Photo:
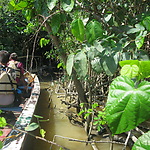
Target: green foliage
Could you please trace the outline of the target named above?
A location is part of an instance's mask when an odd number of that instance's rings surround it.
[[[150,70],[149,65],[150,67],[150,61],[146,61],[130,60],[126,60],[124,61],[120,61],[119,63],[122,68],[121,71],[121,75],[124,75],[130,77],[128,78],[132,78],[137,77],[138,80],[142,79],[147,78],[150,76]]]
[[[93,121],[93,125],[97,125],[96,126],[99,132],[101,130],[102,126],[106,124],[106,121],[105,112],[101,111],[97,111],[96,108],[99,106],[98,103],[92,103],[91,107],[92,106],[90,109],[88,109],[84,108],[84,103],[80,103],[80,107],[82,108],[80,112],[78,113],[79,117],[80,115],[84,115],[84,119],[86,119],[89,115],[93,115],[94,117]]]
[[[107,99],[105,114],[106,112],[106,120],[112,132],[112,134],[119,134],[133,129],[141,123],[149,119],[150,111],[149,113],[150,103],[150,82],[146,81],[140,81],[140,79],[142,79],[146,78],[150,76],[149,65],[150,67],[150,61],[149,61],[128,60],[119,62],[119,63],[122,68],[121,71],[121,75],[125,75],[124,76],[120,76],[114,79],[114,80],[111,84],[109,89],[108,100]],[[140,137],[135,143],[132,149],[132,150],[139,149],[149,149],[149,137],[150,139],[149,132]],[[137,80],[135,78],[136,76]]]
[[[59,1],[57,0],[47,0],[47,5],[50,10],[51,10],[55,7],[57,2]]]
[[[4,142],[0,141],[0,149],[2,149],[3,145],[3,143]]]
[[[6,126],[7,124],[6,119],[4,117],[0,117],[0,128],[2,128]],[[3,146],[3,143],[4,142],[0,141],[0,150]],[[0,136],[4,135],[3,134],[3,131],[1,129],[0,131]],[[0,110],[0,115],[2,112],[2,110]]]
[[[93,125],[96,125],[99,132],[103,127],[103,124],[104,126],[107,122],[106,123],[106,118],[105,114],[106,116],[105,112],[101,111],[98,111],[98,113],[97,117],[94,117],[94,121]]]
[[[74,62],[74,54],[72,52],[68,57],[66,64],[66,70],[69,76],[72,74],[72,70]]]
[[[79,77],[84,78],[87,74],[88,70],[87,65],[87,59],[86,54],[82,51],[78,52],[74,57],[74,66],[76,70]]]
[[[28,9],[26,10],[24,10],[24,15],[27,21],[31,21],[30,20],[32,16],[32,12],[34,11]]]
[[[57,68],[61,68],[61,67],[65,69],[64,63],[62,62],[61,62],[57,64]]]
[[[7,124],[6,119],[4,117],[0,117],[0,128],[2,128],[6,126]],[[0,150],[3,146],[3,143],[4,142],[0,141]],[[3,131],[1,129],[0,131],[0,136],[4,135],[3,134]],[[0,113],[2,113],[2,110],[0,110]]]
[[[125,76],[119,76],[110,84],[108,99],[106,105],[106,119],[111,130],[113,134],[119,134],[130,130],[133,129],[141,123],[148,119],[149,119],[150,111],[149,112],[150,104],[150,92],[149,94],[150,88],[150,83],[147,81],[143,81],[139,84],[137,85],[129,78]]]
[[[1,129],[0,131],[0,136],[4,135],[3,134],[3,131]]]
[[[82,108],[80,112],[78,114],[79,116],[83,114],[84,114],[84,115],[85,120],[89,115],[94,113],[94,110],[98,107],[98,103],[93,103],[91,106],[93,107],[88,109],[84,108],[85,103],[84,105],[84,103],[80,103],[80,107]]]
[[[45,137],[46,131],[44,129],[40,129],[40,133],[43,138]]]
[[[150,16],[146,17],[145,17],[142,22],[142,23],[149,32],[150,30]]]
[[[135,38],[135,43],[138,49],[139,49],[143,46],[144,42],[144,39],[147,34],[147,31],[143,31],[145,32],[141,31],[139,35]]]
[[[39,119],[42,119],[43,117],[44,116],[35,115],[33,116]]]
[[[37,123],[33,122],[26,127],[25,126],[25,131],[33,131],[39,128],[40,130],[40,134],[44,139],[46,132],[45,130],[41,128],[40,123],[41,122],[49,121],[49,119],[45,120],[43,120],[43,116],[35,115],[33,116],[37,119]]]
[[[34,31],[35,25],[32,23],[28,23],[25,29],[24,30],[25,33],[32,33]]]
[[[71,29],[72,33],[77,39],[78,40],[81,42],[83,42],[85,34],[84,36],[85,32],[84,27],[84,25],[81,19],[77,19],[73,21],[71,25]]]
[[[133,147],[132,146],[132,150],[139,150],[137,149],[141,150],[139,149],[144,150],[149,150],[150,148],[150,131],[146,133],[140,137],[138,139],[135,143]]]
[[[38,124],[34,122],[30,124],[26,127],[25,126],[25,131],[33,131],[37,129],[38,127],[39,129],[39,124]]]
[[[88,67],[88,62],[90,62],[92,68],[94,72],[95,72],[98,74],[102,72],[104,72],[109,76],[113,76],[117,69],[118,65],[118,63],[121,58],[119,58],[119,54],[118,52],[114,53],[115,52],[108,51],[108,46],[106,49],[105,46],[102,46],[101,42],[95,41],[93,46],[87,46],[82,49],[82,51],[83,52],[78,51],[74,57],[72,57],[68,56],[67,61],[67,65],[66,63],[67,68],[67,72],[70,76],[71,75],[72,69],[72,67],[76,67],[75,68],[78,73],[79,77],[84,77],[89,74],[86,73],[88,73],[87,70],[89,66]],[[82,61],[76,61],[76,56],[78,60],[79,59],[82,59]],[[83,56],[85,57],[80,57],[80,54],[83,53]],[[83,70],[84,74],[80,72]],[[71,63],[69,66],[69,62]],[[72,56],[72,54],[70,55]]]
[[[105,71],[107,75],[112,76],[116,71],[118,65],[118,61],[116,64],[115,59],[115,57],[113,55],[109,56],[108,57],[107,55],[103,57],[102,60],[102,64]]]
[[[84,25],[81,19],[76,19],[75,21],[74,19],[71,25],[72,33],[77,39],[78,40],[81,42],[83,42],[85,35],[86,34],[86,38],[88,42],[88,43],[93,44],[93,40],[94,41],[98,38],[102,38],[103,36],[103,31],[102,26],[98,21],[94,20],[90,21],[86,26],[86,33],[85,32]]]
[[[41,38],[40,40],[40,44],[41,48],[44,46],[45,46],[51,41],[49,39]]]
[[[61,14],[58,13],[58,14],[53,15],[51,22],[52,30],[52,31],[55,36],[58,32],[61,24],[60,25],[61,21]]]
[[[103,36],[103,31],[101,23],[95,20],[93,20],[89,22],[86,26],[86,38],[88,42],[88,43],[92,44],[94,40],[96,40],[98,38],[102,38]]]
[[[15,4],[15,1],[13,0],[11,0],[9,4],[10,4],[10,8],[13,10],[14,9],[15,11],[22,10],[23,8],[26,8],[28,6],[28,3],[26,1],[20,1],[19,3]],[[12,8],[14,8],[12,9]]]
[[[72,10],[74,6],[74,0],[61,0],[61,4],[63,9],[67,12],[73,11]]]
[[[145,21],[144,19],[142,24],[141,21],[139,24],[135,24],[135,28],[132,28],[127,31],[127,34],[131,34],[136,33],[135,42],[137,49],[139,49],[143,46],[145,38],[147,35],[147,30],[150,30],[147,28],[148,22],[149,24],[148,19],[145,18]],[[145,27],[144,26],[146,26],[146,30]]]
[[[67,74],[71,75],[73,67],[75,69],[79,78],[84,85],[84,79],[88,79],[90,81],[90,85],[94,85],[94,81],[92,81],[90,73],[94,74],[95,78],[101,75],[101,74],[113,77],[117,72],[118,62],[124,60],[129,60],[133,59],[138,61],[128,62],[124,65],[122,65],[121,74],[127,76],[122,78],[122,83],[125,84],[125,88],[131,87],[131,93],[126,89],[120,89],[125,94],[122,100],[124,102],[120,108],[124,110],[123,104],[132,104],[131,108],[127,107],[129,109],[133,109],[134,113],[133,117],[137,120],[128,124],[120,127],[125,121],[124,117],[116,118],[120,123],[116,129],[112,129],[114,133],[128,130],[141,122],[141,117],[138,118],[135,112],[135,108],[138,103],[134,104],[128,99],[131,95],[131,101],[134,95],[138,101],[138,96],[142,99],[144,98],[139,94],[141,93],[145,94],[141,87],[145,89],[145,84],[149,83],[142,81],[139,85],[140,80],[149,77],[149,56],[148,58],[149,50],[149,33],[150,29],[149,6],[149,2],[144,0],[140,2],[140,7],[138,1],[129,0],[119,1],[111,1],[111,5],[109,0],[97,0],[92,2],[89,0],[84,1],[80,0],[76,1],[72,0],[35,0],[37,1],[29,0],[17,0],[19,1],[12,0],[9,5],[11,10],[15,10],[14,14],[17,15],[17,19],[9,20],[11,13],[5,17],[5,13],[8,11],[4,11],[2,21],[3,22],[1,30],[2,35],[0,37],[2,45],[1,50],[4,46],[6,50],[7,48],[6,44],[10,46],[10,48],[15,47],[18,49],[18,45],[22,45],[21,35],[32,34],[32,32],[36,32],[40,27],[43,32],[49,31],[50,37],[55,37],[51,41],[54,46],[53,50],[47,53],[50,58],[51,54],[55,57],[64,58],[66,55],[67,62],[61,62],[59,66],[66,65]],[[45,21],[51,30],[40,26]],[[92,113],[94,109],[89,109],[86,115],[86,117]],[[121,79],[117,78],[113,83],[120,84]],[[27,25],[25,32],[21,32],[26,28],[19,23],[22,22]],[[135,84],[130,78],[138,79]],[[26,20],[26,22],[23,17],[20,17],[21,13],[21,10]],[[109,122],[109,124],[115,124],[113,119],[109,119],[113,122]],[[6,5],[0,5],[4,6],[2,10],[6,10]],[[110,100],[117,100],[117,98],[111,98],[110,94]],[[47,39],[48,37],[46,33],[43,38]],[[111,91],[115,90],[115,84]],[[85,92],[89,92],[86,86]],[[130,112],[125,109],[124,113]],[[86,112],[88,110],[83,110],[82,113]],[[19,10],[19,15],[17,14],[17,10]],[[17,22],[17,26],[13,24]],[[10,32],[12,36],[8,36]],[[57,37],[59,41],[55,41]],[[140,91],[138,95],[136,91]],[[42,41],[42,46],[45,46]],[[14,40],[17,36],[19,38]],[[7,36],[7,39],[3,37]],[[26,39],[29,39],[28,35]],[[19,40],[19,43],[15,42]],[[14,43],[18,43],[15,46]],[[117,89],[119,88],[117,84]],[[22,39],[24,39],[23,35]],[[90,108],[92,108],[91,104]],[[142,114],[143,110],[141,110]]]
[[[101,63],[101,58],[99,57],[95,57],[95,58],[91,60],[91,65],[94,71],[99,74],[100,73],[104,70],[103,69]]]
[[[7,124],[6,119],[4,117],[0,117],[0,127],[5,127]]]

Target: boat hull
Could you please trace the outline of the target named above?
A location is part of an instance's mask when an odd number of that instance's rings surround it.
[[[34,85],[30,96],[26,101],[23,109],[14,125],[14,129],[12,130],[11,131],[3,142],[4,144],[3,148],[0,150],[21,150],[24,145],[24,142],[26,138],[26,132],[22,132],[18,130],[20,130],[24,131],[26,126],[30,124],[32,120],[32,118],[34,114],[35,109],[39,98],[40,92],[40,85],[38,77],[36,76],[34,79],[33,85]]]

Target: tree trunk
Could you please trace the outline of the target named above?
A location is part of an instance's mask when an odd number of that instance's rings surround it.
[[[85,106],[88,107],[88,102],[86,97],[85,92],[81,83],[80,80],[77,79],[77,74],[75,70],[73,69],[72,73],[73,77],[73,80],[78,94],[80,102],[83,103],[85,103]],[[58,49],[62,50],[59,55],[62,59],[64,63],[65,65],[67,60],[67,55],[65,51],[62,49],[61,44],[58,37],[51,34],[52,32],[51,28],[49,24],[45,22],[45,27],[46,27],[49,34],[51,38],[53,43]]]

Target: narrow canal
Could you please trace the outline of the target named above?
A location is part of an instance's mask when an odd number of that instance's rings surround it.
[[[83,127],[82,128],[78,126],[72,125],[69,121],[66,115],[67,112],[68,114],[68,110],[64,104],[61,104],[61,96],[57,94],[54,92],[52,92],[50,106],[49,108],[49,96],[50,98],[49,92],[45,89],[49,88],[51,83],[49,82],[41,82],[41,92],[40,97],[35,114],[39,115],[44,117],[44,119],[49,119],[49,121],[41,123],[41,127],[45,130],[46,130],[46,134],[45,138],[67,148],[71,150],[93,150],[93,149],[90,144],[86,145],[85,143],[70,141],[67,139],[70,138],[81,140],[87,140],[87,137]],[[60,150],[60,147],[52,145],[44,141],[35,138],[29,137],[28,136],[25,146],[23,150]],[[100,150],[98,149],[109,150],[110,148],[110,144],[106,143],[102,143],[100,144],[96,144],[97,149],[95,147],[95,150]],[[121,145],[115,145],[114,143],[114,150],[120,150],[124,147]],[[100,140],[107,141],[108,139],[109,138],[104,138],[98,137],[94,140]],[[35,131],[32,133],[39,136],[39,131]]]

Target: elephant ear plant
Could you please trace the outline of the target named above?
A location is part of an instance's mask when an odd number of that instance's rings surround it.
[[[111,131],[113,135],[118,134],[129,131],[133,129],[143,122],[149,119],[150,117],[150,82],[146,81],[145,79],[150,77],[150,61],[127,60],[126,60],[124,61],[120,61],[119,63],[121,67],[120,75],[121,73],[121,75],[114,79],[109,88],[108,100],[107,100],[105,112],[106,112],[106,120]],[[147,135],[143,135],[137,140],[132,148],[132,150],[134,150],[142,147],[144,149],[150,149],[150,131],[144,134],[146,134]]]

